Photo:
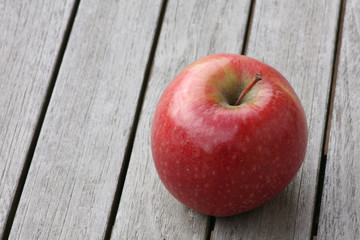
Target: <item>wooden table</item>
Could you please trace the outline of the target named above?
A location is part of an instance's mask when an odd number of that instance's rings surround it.
[[[205,239],[360,239],[360,136],[360,99],[357,94],[360,90],[360,0],[315,0],[311,1],[287,0],[230,0],[224,1],[186,0],[76,0],[46,1],[0,0],[0,238],[7,239]],[[309,138],[306,158],[295,179],[279,196],[260,208],[234,217],[216,218],[200,214],[183,206],[167,192],[157,176],[152,160],[149,135],[152,118],[157,101],[168,83],[182,68],[202,56],[220,52],[241,53],[262,60],[279,70],[291,83],[303,103],[309,126]]]

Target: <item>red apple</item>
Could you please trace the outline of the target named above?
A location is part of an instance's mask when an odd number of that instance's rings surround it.
[[[305,113],[295,92],[288,82],[278,71],[266,64],[246,56],[230,54],[216,54],[201,59],[191,64],[176,76],[163,93],[158,103],[152,123],[151,144],[154,161],[158,174],[164,185],[173,196],[185,205],[202,213],[214,216],[229,216],[253,209],[267,202],[281,192],[291,181],[303,162],[306,150],[308,133]]]

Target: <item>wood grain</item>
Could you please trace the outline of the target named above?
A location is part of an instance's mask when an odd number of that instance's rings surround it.
[[[359,124],[360,114],[360,101],[359,97],[360,85],[358,77],[360,73],[359,65],[360,61],[360,0],[346,0],[344,24],[342,37],[338,71],[336,79],[335,94],[332,116],[328,153],[319,222],[318,239],[360,239],[360,178],[359,174],[360,170],[360,164],[359,160],[360,152],[360,128]]]
[[[112,1],[91,0],[81,1],[59,74],[44,122],[10,235],[10,239],[101,239],[104,235],[116,188],[124,154],[133,120],[137,102],[156,27],[161,1],[146,1],[128,0]]]
[[[281,72],[290,82],[301,100],[307,116],[309,131],[309,136],[307,152],[303,165],[292,183],[278,196],[267,204],[255,210],[230,218],[217,218],[214,231],[214,239],[310,239],[311,233],[316,189],[323,139],[327,105],[330,85],[335,44],[338,14],[340,5],[338,1],[328,1],[324,0],[312,1],[299,1],[295,0],[285,1],[264,1],[257,0],[256,4],[247,54],[252,57],[259,59],[271,65]]]
[[[19,180],[32,140],[53,70],[74,2],[73,0],[63,1],[49,1],[37,0],[30,3],[26,1],[17,0],[13,1],[0,1],[0,128],[0,239],[4,231],[4,227]]]
[[[206,234],[209,217],[198,213],[184,206],[173,198],[167,191],[160,181],[154,168],[150,145],[150,127],[156,104],[166,86],[182,68],[199,58],[209,54],[224,52],[241,53],[250,5],[250,1],[203,1],[197,0],[181,1],[169,0],[155,58],[152,72],[144,104],[128,171],[116,221],[112,235],[112,239],[204,239]]]

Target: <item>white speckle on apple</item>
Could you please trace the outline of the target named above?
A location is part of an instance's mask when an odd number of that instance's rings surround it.
[[[214,171],[212,171],[212,175],[216,175],[216,172]]]
[[[210,153],[211,153],[211,149],[212,150],[209,145],[205,145],[203,149],[204,149],[205,152]]]

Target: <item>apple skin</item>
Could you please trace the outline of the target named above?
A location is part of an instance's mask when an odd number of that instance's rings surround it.
[[[176,76],[163,93],[157,105],[153,119],[151,133],[151,144],[154,163],[159,176],[165,186],[174,197],[185,205],[199,212],[214,216],[226,216],[235,215],[250,210],[266,203],[282,191],[292,180],[303,162],[307,145],[308,131],[305,113],[296,94],[286,79],[277,71],[268,65],[246,56],[231,54],[215,54],[203,58],[191,64]],[[262,77],[245,96],[239,106],[233,106],[243,89],[254,79],[256,73],[260,73]]]

